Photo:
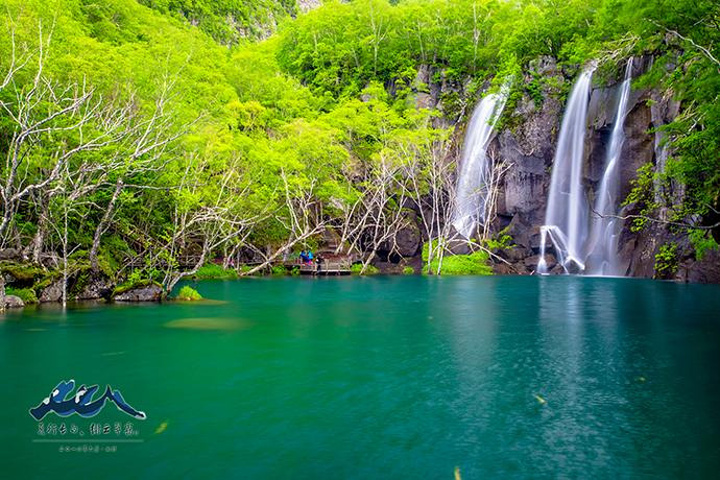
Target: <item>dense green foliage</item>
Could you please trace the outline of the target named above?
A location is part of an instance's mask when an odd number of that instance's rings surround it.
[[[661,246],[658,252],[655,256],[655,274],[657,278],[671,278],[676,272],[678,268],[678,245],[672,241],[671,243],[665,244]]]
[[[492,267],[488,266],[489,257],[487,253],[483,251],[479,251],[466,255],[445,255],[442,259],[436,258],[432,260],[426,270],[426,273],[434,274],[439,271],[440,262],[442,262],[441,271],[443,275],[492,275]]]
[[[375,275],[380,273],[379,269],[372,265],[368,265],[364,267],[362,264],[358,263],[351,266],[351,273],[354,275]]]
[[[139,0],[140,3],[164,13],[177,16],[200,28],[222,44],[234,44],[245,38],[259,38],[266,37],[274,28],[277,21],[289,15],[297,13],[297,6],[295,0],[224,0],[204,1],[182,0]]]
[[[226,269],[219,265],[210,263],[212,264],[206,264],[201,267],[195,272],[194,277],[199,280],[207,280],[211,279],[220,280],[236,279],[238,275],[236,270],[230,269]]]
[[[194,289],[188,285],[184,285],[180,290],[176,298],[181,301],[195,301],[202,300],[203,297]]]
[[[6,295],[14,295],[19,297],[23,302],[26,305],[36,304],[39,303],[38,299],[34,290],[30,288],[18,288],[8,287],[6,290]]]
[[[3,0],[0,15],[0,150],[7,159],[0,168],[4,215],[0,233],[3,245],[17,247],[48,267],[61,268],[72,252],[85,252],[93,270],[140,271],[170,287],[177,279],[171,273],[194,258],[199,277],[207,271],[206,261],[244,251],[268,260],[296,247],[318,245],[326,229],[346,232],[344,244],[374,252],[389,236],[375,227],[369,240],[368,225],[387,224],[412,198],[416,208],[431,191],[440,160],[448,156],[450,132],[438,118],[456,121],[483,85],[514,77],[513,95],[525,94],[538,104],[543,101],[540,86],[547,80],[522,73],[537,56],[552,55],[561,61],[569,81],[582,63],[599,58],[604,74],[614,76],[629,55],[652,54],[657,60],[642,82],[682,101],[682,115],[666,128],[671,142],[668,180],[686,185],[686,196],[675,207],[676,218],[702,215],[720,206],[720,63],[720,6],[712,0],[566,0],[505,1],[495,0],[379,0],[331,1],[304,15],[293,1],[85,0]],[[417,109],[416,98],[434,86],[444,86],[438,109]],[[277,20],[278,33],[261,42],[239,40],[262,37]],[[705,230],[696,230],[694,242],[706,246],[712,241]]]

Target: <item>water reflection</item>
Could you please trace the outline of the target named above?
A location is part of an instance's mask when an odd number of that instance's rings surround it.
[[[18,320],[0,322],[0,374],[14,392],[0,400],[0,442],[5,448],[3,477],[26,478],[62,472],[77,476],[89,467],[106,467],[110,479],[128,471],[129,464],[153,477],[179,478],[191,471],[204,478],[316,477],[367,478],[450,478],[456,464],[465,478],[553,477],[710,477],[720,470],[720,438],[716,402],[720,394],[720,356],[720,289],[626,280],[581,278],[416,278],[311,280],[294,279],[199,283],[198,288],[205,297],[227,300],[224,304],[107,307],[91,311],[68,310],[65,325],[50,312],[17,312]],[[26,409],[38,401],[37,393],[63,377],[113,383],[132,392],[154,423],[149,434],[166,418],[171,426],[161,437],[150,437],[152,448],[119,451],[117,455],[81,465],[75,458],[33,448]],[[211,459],[200,472],[195,458]],[[224,328],[247,323],[253,328]],[[198,325],[219,327],[193,331]]]
[[[627,420],[623,410],[616,407],[627,402],[620,390],[624,382],[625,367],[618,345],[618,325],[616,289],[618,282],[576,277],[556,278],[539,278],[539,294],[540,358],[537,377],[546,391],[548,403],[542,428],[546,446],[558,452],[564,462],[576,462],[575,469],[583,463],[612,471],[611,462],[617,452],[617,446],[608,439],[607,432],[612,424],[625,424]],[[582,444],[587,447],[580,456],[576,454],[576,444]]]

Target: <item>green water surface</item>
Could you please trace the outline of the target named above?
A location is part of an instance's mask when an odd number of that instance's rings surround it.
[[[223,301],[195,304],[81,306],[64,311],[46,307],[10,313],[0,318],[0,478],[209,478],[452,479],[455,466],[464,478],[717,478],[720,473],[720,287],[621,279],[557,277],[469,277],[459,278],[379,277],[324,279],[289,278],[200,283],[197,288],[205,297]],[[45,416],[42,429],[65,423],[67,434],[39,432],[39,423],[28,414],[62,379],[117,388],[132,406],[147,413],[147,420],[134,420],[110,404],[95,418]],[[91,432],[93,422],[108,424],[110,432]],[[72,423],[83,435],[68,431]]]

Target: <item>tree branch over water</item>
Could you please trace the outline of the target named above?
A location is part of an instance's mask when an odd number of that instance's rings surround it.
[[[720,222],[710,225],[697,225],[699,224],[689,222],[665,220],[650,216],[637,214],[623,215],[611,215],[609,214],[603,215],[591,208],[593,215],[599,218],[612,218],[625,221],[626,220],[630,220],[639,219],[648,221],[654,223],[692,229],[709,231],[720,227]],[[714,208],[708,207],[716,213],[719,213]]]

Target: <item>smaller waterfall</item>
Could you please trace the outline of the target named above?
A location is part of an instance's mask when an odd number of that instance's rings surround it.
[[[617,251],[620,223],[616,217],[617,213],[619,184],[618,167],[625,138],[624,131],[624,125],[630,96],[633,61],[631,57],[626,68],[625,78],[621,86],[620,98],[605,165],[605,170],[596,196],[587,261],[587,273],[593,275],[621,275],[617,260]]]
[[[558,261],[566,271],[581,271],[585,269],[583,248],[588,235],[588,203],[582,183],[585,138],[587,126],[587,109],[592,77],[595,67],[591,66],[582,72],[574,86],[567,104],[560,132],[556,154],[554,158],[545,224],[541,229],[540,260],[538,264],[538,273],[547,273],[547,265],[545,259],[545,242],[548,236],[555,247]]]
[[[502,112],[508,95],[509,86],[506,82],[499,93],[487,94],[478,105],[473,113],[465,138],[461,161],[461,169],[458,174],[455,211],[453,218],[453,225],[458,232],[466,238],[471,238],[476,227],[484,222],[488,212],[493,165],[487,155],[487,151],[495,125]]]

